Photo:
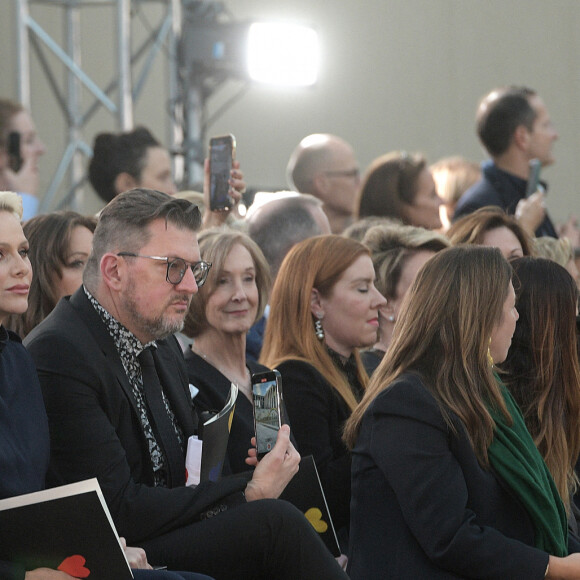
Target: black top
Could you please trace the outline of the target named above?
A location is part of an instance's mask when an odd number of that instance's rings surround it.
[[[457,204],[453,219],[454,221],[463,216],[471,213],[480,208],[487,206],[498,206],[505,210],[508,214],[513,215],[520,200],[525,198],[526,186],[526,180],[498,168],[493,162],[488,160],[482,164],[482,179],[475,184],[464,193]],[[536,231],[536,237],[544,236],[559,237],[547,213],[545,218]],[[547,185],[542,182],[543,187],[547,190]]]
[[[303,455],[313,455],[316,463],[334,524],[337,529],[349,524],[350,485],[350,454],[342,441],[342,431],[344,423],[350,415],[349,407],[336,390],[313,366],[308,363],[296,360],[287,360],[276,367],[282,375],[284,398],[293,432],[298,446],[298,451]],[[356,399],[362,397],[362,389],[355,377],[352,386]],[[349,361],[349,371],[344,374],[353,377],[352,361]]]
[[[200,391],[194,398],[195,407],[200,411],[218,412],[224,407],[230,391],[231,381],[207,361],[190,349],[188,349],[185,354],[189,382]],[[240,392],[236,404],[229,439],[226,458],[222,472],[223,476],[253,469],[244,462],[251,445],[250,439],[254,436],[253,406],[247,397]],[[251,373],[268,371],[268,368],[255,362],[248,361],[247,365]]]
[[[378,349],[371,348],[363,351],[362,350],[360,354],[363,365],[369,377],[371,376],[382,361],[386,352]]]
[[[512,492],[492,470],[483,469],[478,462],[462,423],[452,414],[455,432],[448,427],[436,401],[417,374],[405,373],[375,399],[366,411],[352,456],[351,546],[348,572],[352,580],[375,578],[414,579],[502,578],[514,580],[542,580],[546,570],[548,554],[534,547],[534,530],[526,511]]]

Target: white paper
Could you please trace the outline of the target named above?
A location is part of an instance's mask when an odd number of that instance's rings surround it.
[[[189,437],[188,442],[186,458],[186,469],[187,477],[186,486],[198,485],[200,481],[201,468],[202,450],[203,442],[195,435]]]

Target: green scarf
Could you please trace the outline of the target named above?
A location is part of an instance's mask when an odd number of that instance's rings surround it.
[[[532,521],[535,532],[535,547],[555,556],[562,557],[568,555],[568,532],[566,511],[550,473],[526,427],[522,414],[511,394],[502,382],[498,375],[494,373],[504,399],[508,411],[513,421],[513,426],[507,426],[505,416],[499,410],[490,408],[490,412],[496,424],[494,438],[488,450],[488,456],[491,464],[495,471],[517,496],[523,505]]]

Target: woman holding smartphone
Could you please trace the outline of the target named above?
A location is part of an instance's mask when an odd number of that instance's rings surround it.
[[[19,103],[6,99],[0,99],[0,191],[17,191],[23,200],[23,219],[27,220],[36,214],[39,203],[39,159],[46,151],[44,143],[40,140],[30,113]]]
[[[251,380],[252,373],[267,371],[267,367],[246,360],[246,335],[251,326],[261,317],[267,301],[270,285],[269,268],[259,247],[246,235],[240,232],[221,228],[206,230],[199,236],[200,252],[203,260],[213,264],[204,285],[193,298],[184,326],[184,333],[194,340],[190,350],[185,353],[190,383],[199,391],[194,399],[196,408],[213,413],[220,411],[227,401],[232,382],[238,387],[239,392],[229,439],[224,474],[235,473],[251,469],[245,462],[254,432]]]
[[[492,366],[505,361],[518,318],[511,268],[497,248],[463,247],[445,249],[430,259],[417,276],[404,303],[391,346],[345,430],[345,440],[353,454],[349,575],[352,580],[375,578],[479,578],[521,580],[580,577],[580,554],[567,555],[580,547],[568,534],[566,512],[552,477],[527,430],[520,410]]]

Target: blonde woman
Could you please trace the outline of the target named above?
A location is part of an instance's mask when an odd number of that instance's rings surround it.
[[[377,288],[387,300],[387,304],[381,311],[379,319],[379,335],[377,343],[370,349],[363,351],[361,355],[369,377],[381,361],[391,342],[394,329],[404,297],[420,269],[435,253],[444,249],[450,245],[446,237],[436,232],[422,228],[400,225],[379,225],[369,229],[361,242],[370,248],[377,278],[376,282]]]

